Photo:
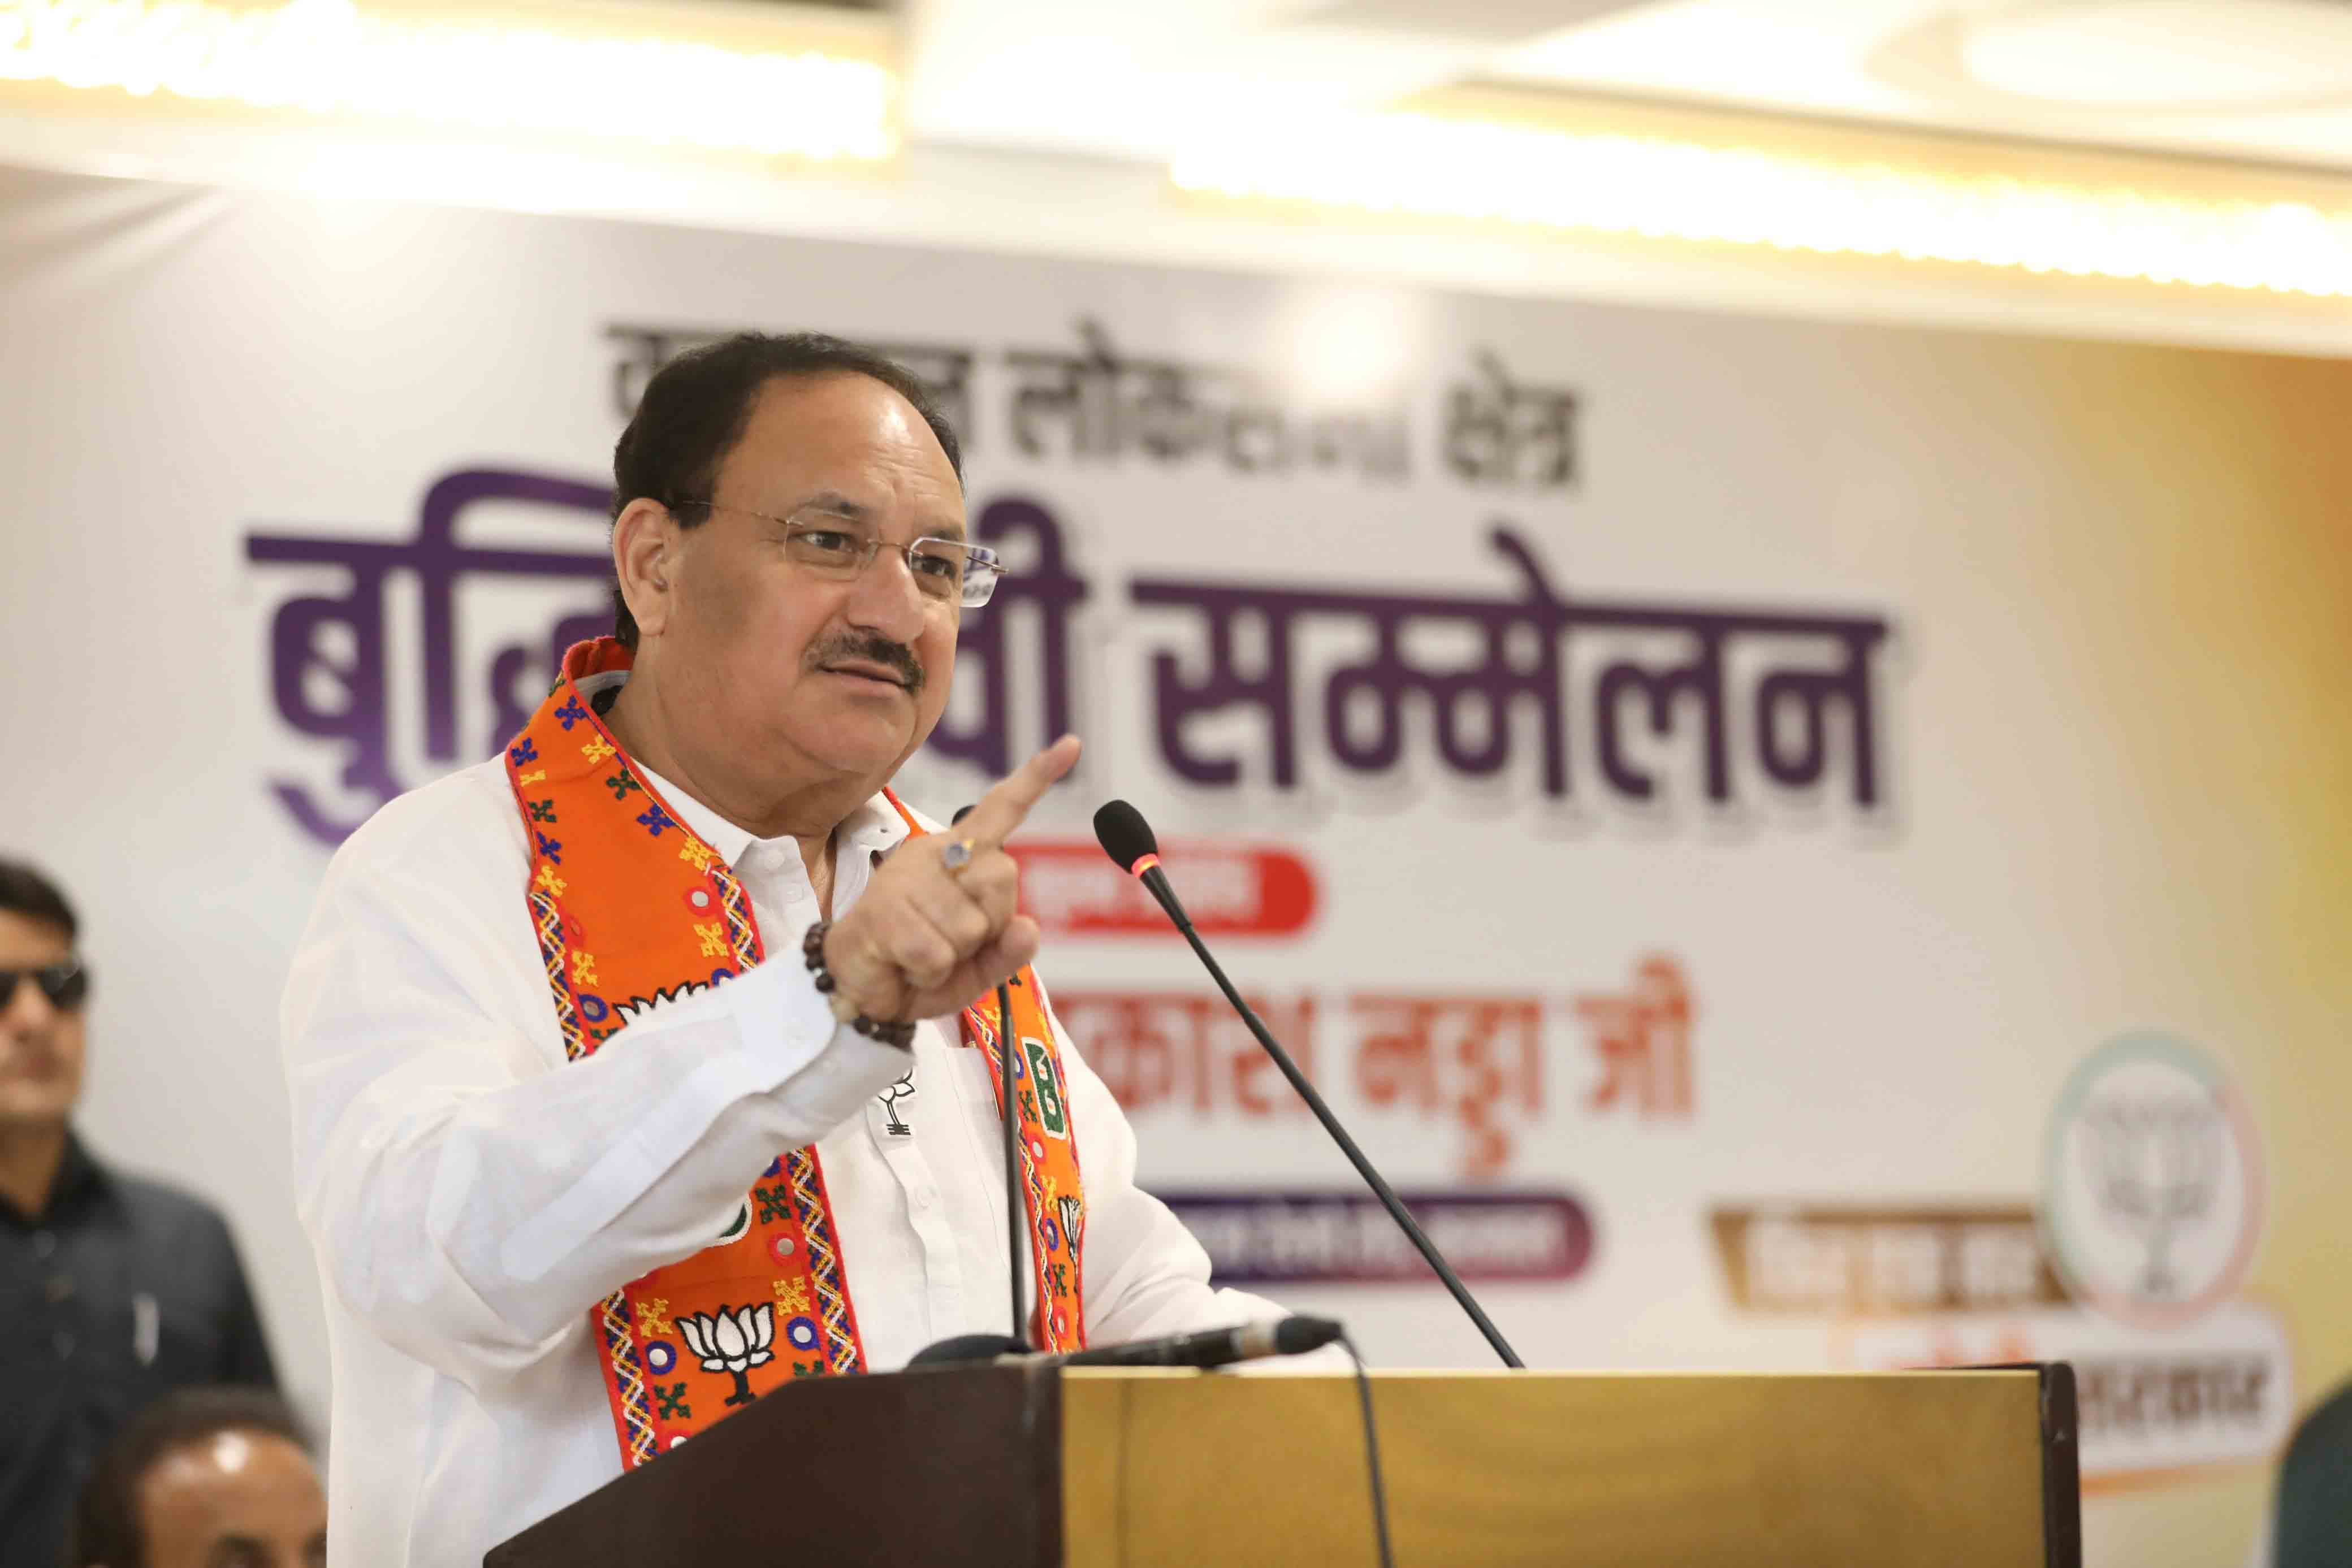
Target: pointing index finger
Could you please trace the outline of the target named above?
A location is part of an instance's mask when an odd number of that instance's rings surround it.
[[[1019,768],[986,792],[964,821],[961,836],[972,841],[977,848],[998,848],[1021,826],[1027,814],[1051,786],[1069,772],[1081,752],[1081,743],[1076,735],[1066,735],[1034,755]]]

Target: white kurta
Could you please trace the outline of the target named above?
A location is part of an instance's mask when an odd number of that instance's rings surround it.
[[[934,1339],[1008,1327],[1001,1131],[984,1057],[958,1044],[953,1019],[925,1022],[913,1042],[914,1092],[887,1109],[877,1095],[908,1071],[909,1056],[838,1027],[801,962],[800,939],[819,911],[793,840],[757,841],[661,779],[652,780],[686,822],[725,857],[751,896],[770,960],[719,988],[656,1008],[583,1061],[566,1063],[526,902],[527,841],[500,760],[493,759],[394,800],[336,853],[294,963],[282,1013],[299,1211],[320,1260],[333,1358],[330,1557],[341,1568],[476,1563],[488,1546],[620,1474],[619,1449],[589,1328],[590,1307],[615,1288],[715,1239],[775,1154],[814,1141],[825,1174],[850,1293],[872,1369],[892,1370]],[[1219,1326],[1276,1313],[1269,1302],[1209,1287],[1207,1258],[1168,1209],[1134,1185],[1135,1139],[1116,1102],[1063,1035],[1071,1113],[1089,1208],[1082,1265],[1088,1334],[1097,1343]],[[880,851],[908,831],[878,795],[836,834],[835,912],[854,907]]]

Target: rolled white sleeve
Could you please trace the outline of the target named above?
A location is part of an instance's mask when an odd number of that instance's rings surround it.
[[[531,997],[515,950],[531,940],[521,892],[528,866],[518,837],[509,865],[437,848],[449,802],[409,797],[382,814],[338,853],[294,962],[280,1019],[295,1122],[298,1205],[335,1295],[389,1344],[468,1385],[530,1365],[583,1321],[589,1306],[624,1283],[713,1241],[778,1151],[814,1143],[907,1070],[907,1054],[840,1028],[791,952],[716,988],[656,1007],[583,1061],[564,1062],[543,986]]]

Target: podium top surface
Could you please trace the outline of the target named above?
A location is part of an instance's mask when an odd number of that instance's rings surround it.
[[[779,1560],[1066,1568],[1376,1563],[1361,1406],[1352,1374],[1237,1376],[1175,1369],[1063,1368],[1042,1360],[797,1383],[519,1535],[487,1558],[492,1568],[678,1568]],[[1385,1371],[1370,1378],[1398,1562],[1517,1568],[1585,1562],[1620,1568],[1703,1563],[1728,1567],[1867,1562],[1876,1568],[2079,1568],[2072,1375],[2063,1365],[1880,1374]],[[798,1500],[788,1517],[768,1506],[785,1474]]]
[[[1370,1383],[1399,1562],[1458,1563],[1754,1564],[1869,1563],[1875,1568],[1954,1563],[2070,1567],[2080,1561],[2071,1379],[2064,1367],[1889,1373],[1374,1372]],[[1230,1377],[1067,1369],[1061,1375],[1064,1563],[1102,1568],[1193,1563],[1375,1563],[1361,1416],[1351,1376]]]

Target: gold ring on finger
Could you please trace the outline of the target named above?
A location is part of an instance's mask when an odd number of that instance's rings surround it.
[[[951,841],[944,848],[941,865],[952,875],[960,873],[971,863],[975,847],[972,841],[964,838]]]

